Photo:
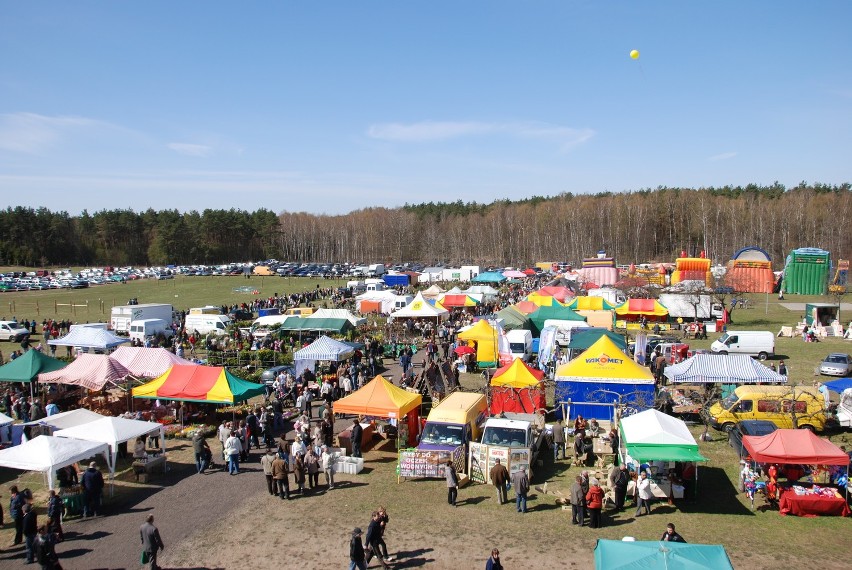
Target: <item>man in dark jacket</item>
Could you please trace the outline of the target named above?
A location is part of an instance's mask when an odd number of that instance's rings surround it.
[[[575,480],[570,490],[570,499],[572,510],[572,524],[584,526],[585,510],[585,492],[583,491],[582,480],[582,476],[576,476]]]
[[[26,548],[26,563],[29,564],[33,563],[35,554],[34,549],[34,545],[38,532],[37,515],[30,504],[24,504],[23,511],[22,527]]]
[[[501,464],[501,461],[498,457],[495,464],[490,471],[491,480],[497,491],[498,503],[501,505],[507,502],[507,498],[506,485],[509,479],[509,474],[505,466]]]
[[[629,477],[626,466],[622,465],[619,469],[619,473],[616,475],[614,483],[615,507],[617,511],[623,510],[624,506],[627,489],[629,482]]]
[[[374,555],[379,561],[382,567],[386,569],[390,567],[385,562],[380,553],[378,544],[382,535],[380,514],[377,511],[372,513],[371,521],[368,527],[366,538],[367,551],[366,556],[366,567],[368,567]]]
[[[85,471],[81,479],[81,485],[84,491],[85,498],[84,509],[84,517],[96,516],[100,509],[101,495],[104,485],[104,480],[94,461],[89,464],[89,468]]]
[[[355,528],[352,533],[352,536],[350,542],[350,564],[349,569],[353,570],[356,568],[359,570],[366,570],[367,566],[364,549],[361,539],[362,532],[361,528]]]
[[[202,430],[198,430],[194,435],[192,440],[195,457],[197,472],[199,474],[204,472],[208,465],[208,458],[213,456]]]
[[[516,507],[518,512],[527,513],[527,497],[529,490],[529,479],[525,468],[523,466],[511,476],[512,484],[516,497]]]
[[[146,522],[140,527],[140,535],[143,551],[147,556],[151,570],[157,570],[158,568],[156,561],[158,552],[164,549],[164,545],[162,541],[157,527],[153,525],[154,518],[152,514],[146,518]]]
[[[363,429],[359,422],[357,418],[353,420],[353,426],[351,430],[352,457],[361,457],[361,442],[363,434]]]
[[[11,486],[9,491],[11,492],[9,513],[15,525],[15,536],[13,545],[21,544],[23,540],[23,508],[26,502],[24,498],[18,490],[17,486]]]

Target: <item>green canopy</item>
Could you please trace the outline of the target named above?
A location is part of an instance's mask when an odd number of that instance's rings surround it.
[[[555,304],[551,306],[543,306],[528,316],[539,335],[543,328],[546,320],[585,321],[586,319],[573,310],[559,304]]]
[[[655,409],[650,409],[621,419],[620,423],[621,439],[625,445],[627,452],[635,461],[671,461],[694,462],[708,461],[699,452],[698,445],[685,423],[681,420],[665,414]]]
[[[654,569],[681,570],[733,570],[733,566],[723,546],[686,543],[651,541],[627,541],[598,539],[594,554],[596,570],[631,570]]]
[[[627,344],[624,336],[613,332],[603,328],[576,328],[572,330],[571,339],[567,347],[569,349],[574,349],[585,350],[590,347],[603,336],[609,337],[620,350],[625,351]]]
[[[29,383],[40,373],[52,372],[64,368],[68,363],[49,356],[37,350],[31,349],[19,357],[0,367],[0,381]]]
[[[497,313],[497,318],[503,320],[503,329],[505,330],[526,329],[530,323],[528,316],[510,306],[505,308]]]

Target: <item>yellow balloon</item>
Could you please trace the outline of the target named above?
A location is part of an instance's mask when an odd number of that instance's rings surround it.
[[[630,51],[630,58],[635,60],[639,59],[640,54],[639,51],[634,49],[635,50]]]

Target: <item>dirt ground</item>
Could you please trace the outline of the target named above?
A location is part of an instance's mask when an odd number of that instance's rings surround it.
[[[730,483],[730,476],[721,467],[702,468],[702,496],[694,503],[674,506],[655,504],[651,516],[634,518],[632,509],[604,516],[604,528],[594,530],[570,525],[570,511],[562,511],[552,495],[532,489],[527,514],[516,513],[514,503],[498,506],[492,486],[470,485],[460,490],[458,508],[446,503],[446,486],[442,480],[396,481],[396,452],[392,441],[378,441],[376,447],[365,453],[365,470],[357,475],[338,474],[336,488],[326,492],[322,475],[320,488],[308,496],[283,501],[268,494],[257,451],[235,478],[221,471],[196,476],[189,441],[174,440],[169,443],[170,472],[153,478],[147,486],[121,482],[122,492],[105,507],[106,516],[66,524],[68,539],[56,548],[65,569],[139,568],[140,547],[138,529],[147,515],[152,513],[166,545],[159,564],[170,569],[231,569],[249,567],[258,570],[287,566],[317,570],[348,567],[348,540],[354,526],[366,530],[372,511],[382,504],[391,516],[385,538],[391,553],[397,557],[393,568],[482,569],[492,547],[498,547],[506,569],[594,568],[593,553],[597,538],[616,539],[631,535],[639,540],[657,540],[670,520],[676,523],[679,532],[691,542],[724,544],[736,568],[762,568],[782,565],[826,569],[848,567],[849,548],[841,537],[848,536],[848,520],[804,519],[746,510]],[[546,457],[532,484],[567,493],[579,468]],[[22,565],[23,549],[6,549],[0,552],[0,569]],[[0,537],[0,546],[12,543],[8,522]],[[352,421],[341,418],[335,425],[339,432]],[[1,500],[8,505],[7,492]]]

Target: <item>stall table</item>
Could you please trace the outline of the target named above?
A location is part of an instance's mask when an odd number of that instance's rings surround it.
[[[850,516],[850,509],[845,499],[841,497],[829,497],[818,495],[797,495],[793,490],[782,490],[779,501],[779,511],[781,515],[792,515],[804,517],[829,516]]]
[[[85,502],[85,497],[81,487],[79,485],[71,487],[60,489],[60,498],[62,501],[65,508],[65,516],[82,515]]]
[[[669,498],[680,499],[684,498],[684,486],[675,482],[673,487],[674,491],[673,495],[671,494],[672,490],[672,486],[667,478],[652,478],[650,487],[654,498],[669,500]],[[634,495],[635,491],[636,482],[632,480],[628,483],[627,496],[629,497]]]
[[[347,455],[352,455],[351,432],[352,427],[350,427],[338,434],[338,445],[346,450]],[[369,444],[372,442],[373,432],[374,431],[373,424],[362,423],[361,425],[363,429],[361,445],[361,450],[363,451],[367,449]]]
[[[144,460],[135,460],[132,465],[137,481],[140,481],[140,476],[144,476],[144,482],[148,482],[148,476],[159,467],[165,470],[166,456],[164,455],[161,455],[153,457]]]

